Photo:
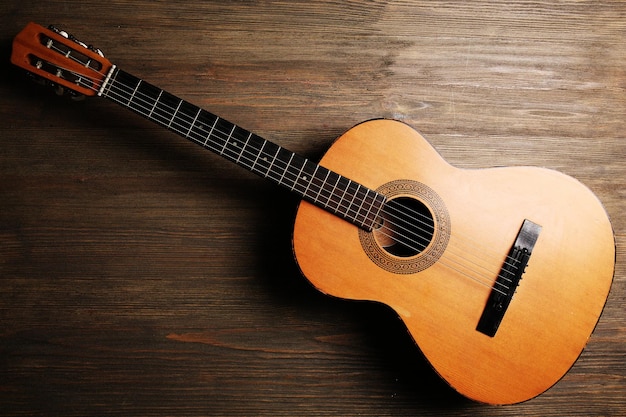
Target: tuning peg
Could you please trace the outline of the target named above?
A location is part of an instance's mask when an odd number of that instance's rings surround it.
[[[104,57],[104,55],[102,51],[98,48],[96,48],[92,45],[88,45],[88,49],[98,54],[99,56]]]
[[[48,28],[54,32],[64,37],[69,39],[69,37],[70,35],[65,31],[58,28],[53,25],[49,25],[49,27]]]
[[[49,25],[49,29],[58,34],[78,44],[83,47],[92,51],[99,55],[99,56],[104,57],[104,55],[100,49],[96,48],[92,45],[88,45],[81,41],[77,38],[71,34],[69,34],[65,31],[61,30],[53,25]]]
[[[70,94],[68,95],[72,101],[82,101],[86,99],[86,97],[85,95],[73,92],[73,94]]]
[[[58,96],[62,96],[70,98],[73,101],[81,101],[85,99],[85,95],[76,92],[70,89],[67,89],[57,84],[53,84],[53,87],[55,92]]]
[[[63,96],[65,93],[65,88],[62,86],[54,83],[50,83],[53,88],[53,90],[57,96]]]
[[[64,87],[52,81],[46,79],[40,76],[29,71],[26,71],[25,74],[31,81],[35,83],[52,89],[56,95],[70,98],[73,101],[80,101],[85,100],[86,96],[75,91]]]
[[[74,36],[70,34],[69,37],[69,39],[83,47],[87,49],[88,49],[88,46],[84,43]]]
[[[25,73],[26,75],[31,81],[40,85],[47,85],[49,82],[44,78],[29,71],[26,71]]]

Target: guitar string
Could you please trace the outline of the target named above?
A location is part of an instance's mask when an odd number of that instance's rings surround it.
[[[378,231],[387,236],[391,239],[410,248],[419,252],[423,250],[427,245],[419,247],[419,243],[415,242],[415,240],[410,237],[401,234],[395,233],[393,234],[385,233],[383,227],[383,231]],[[482,276],[480,280],[464,271],[462,271],[457,268],[450,265],[445,265],[451,268],[486,286],[489,286],[482,281],[482,277],[488,280],[490,285],[494,283],[492,279]],[[487,268],[472,261],[473,264],[488,272],[491,276],[496,274]],[[504,291],[508,290],[508,287],[503,283],[496,280],[494,285],[499,286],[504,288]],[[172,123],[177,115],[175,112],[171,117],[168,125],[171,129],[171,125],[174,124],[178,125],[178,123]],[[450,258],[450,261],[462,267],[467,267],[466,265],[462,265],[460,262]],[[114,100],[118,102],[123,105],[125,104],[122,101],[119,97],[125,97],[125,96],[118,94],[118,98]],[[185,134],[181,131],[177,129],[172,129],[183,136],[189,136],[189,133]],[[122,85],[124,88],[128,88],[132,89],[132,87],[122,84],[124,83],[117,82],[118,85]],[[171,111],[174,109],[162,102],[162,107],[169,107]],[[505,281],[512,281],[506,277],[502,276],[501,278]],[[194,141],[200,143],[201,141],[195,138],[189,138]],[[151,109],[151,113],[155,109],[156,101]],[[121,88],[116,85],[116,89],[120,91],[124,91]],[[130,108],[130,100],[125,105]],[[463,260],[468,262],[467,258],[461,258]],[[143,110],[147,112],[147,107],[144,107]],[[206,146],[207,141],[205,139],[204,145]],[[145,103],[150,104],[143,100],[141,100]],[[149,117],[149,113],[147,116],[144,112],[144,115]],[[136,89],[133,93],[137,93]],[[143,94],[139,90],[140,95]],[[183,111],[182,115],[186,115]],[[386,214],[390,214],[388,210]],[[471,272],[477,273],[477,271],[473,271]],[[179,107],[182,102],[182,100],[179,104]],[[212,150],[217,151],[217,148]],[[224,131],[220,133],[225,134]],[[243,148],[242,152],[246,150]],[[422,227],[419,229],[423,231]],[[142,110],[141,108],[136,110]],[[422,213],[416,213],[420,215]],[[416,243],[418,246],[414,246]],[[182,117],[178,116],[180,117],[182,121]],[[192,131],[190,129],[188,132]]]
[[[426,219],[427,221],[430,220],[430,219],[421,213],[416,211],[414,211],[409,208],[412,212],[412,214],[416,216],[417,217],[422,217]],[[98,87],[101,87],[97,84],[100,83],[102,79],[101,77],[95,78],[97,77],[91,77],[88,76]],[[74,61],[81,64],[85,64],[77,58],[71,55],[65,57],[69,58]],[[64,52],[60,50],[59,50],[53,42],[49,47],[54,50],[60,53]],[[103,77],[106,75],[104,73],[99,71],[92,68],[92,70]],[[84,86],[94,90],[92,91],[97,91],[97,89],[92,86]],[[388,203],[389,208],[392,208],[391,205],[395,201],[391,200],[390,199],[389,204]],[[172,117],[172,121],[175,119],[176,115],[176,109],[175,112]],[[79,77],[81,76],[70,70],[69,72],[71,72]],[[425,248],[415,248],[415,250],[419,250],[420,251],[424,249]],[[420,231],[427,233],[429,233],[421,228],[420,227]],[[225,134],[224,132],[220,132],[218,128],[216,133],[220,133]],[[420,223],[425,224],[423,223],[425,222],[420,220]],[[176,132],[178,133],[182,135],[182,134],[182,132]],[[196,142],[200,142],[194,139],[192,139]],[[166,106],[169,107],[171,111],[172,109],[170,106]],[[327,183],[324,183],[321,188],[323,188],[323,186]],[[405,227],[403,229],[408,231]],[[130,102],[133,99],[131,98],[132,99],[128,101]],[[127,107],[131,107],[128,104]],[[272,156],[270,155],[266,155],[270,157]],[[392,216],[396,218],[398,217],[396,216]],[[394,226],[398,227],[398,224]],[[182,114],[186,116],[183,112]],[[146,116],[149,118],[149,115]],[[191,129],[188,131],[191,132]],[[184,136],[189,136],[187,135],[183,135]],[[180,116],[178,117],[182,119]],[[279,160],[279,162],[283,162],[281,161]],[[358,213],[356,213],[357,215],[358,217]],[[151,110],[154,110],[154,106],[153,109]],[[133,87],[128,87],[131,88]],[[119,103],[122,104],[124,103]],[[216,151],[218,150],[213,150]],[[319,192],[318,195],[319,197]],[[356,220],[356,215],[355,218]]]
[[[446,266],[488,288],[492,288],[492,284],[499,288],[493,289],[505,295],[509,288],[507,285],[499,281],[494,281],[485,276],[476,277],[471,273],[477,273],[477,271],[471,271],[468,267],[467,269],[471,272],[464,271],[453,265],[450,263],[453,263],[462,267],[467,267],[460,262],[446,256],[446,261],[441,262],[441,264]],[[419,251],[423,250],[426,246],[417,247],[419,244],[409,237],[402,234],[392,233],[386,233],[384,229],[391,230],[385,226],[381,233],[393,240],[400,243],[409,248]],[[119,95],[116,97],[108,93],[108,97],[117,102],[123,104],[123,100],[121,100]],[[190,138],[195,142],[201,144],[204,142],[194,138]],[[172,130],[182,135],[184,132],[178,129],[174,129]],[[244,155],[242,159],[247,159],[250,163],[253,160]],[[148,111],[148,107],[143,107],[143,111]],[[219,151],[214,146],[213,151]],[[507,277],[501,277],[504,279],[510,281]],[[211,146],[205,145],[204,146],[211,149]]]
[[[391,209],[397,213],[401,213],[401,209],[394,206],[397,201],[389,200],[385,208],[385,212],[398,222],[398,215],[386,209]],[[417,218],[419,223],[427,227],[426,221],[430,221],[430,218],[423,214],[410,208],[402,207],[405,211],[408,209],[410,214]],[[183,121],[186,117],[188,122],[193,122],[193,116],[189,116],[183,112],[184,113],[173,114],[169,119],[173,121],[170,125],[177,125],[186,129],[188,129],[186,125],[181,126],[179,123],[174,122],[177,117]],[[207,134],[211,134],[224,141],[229,137],[228,133],[222,131],[218,128],[213,129],[212,132],[207,132],[206,129],[200,128],[200,130]],[[244,159],[253,164],[257,156],[258,155],[245,148],[239,153]],[[411,233],[411,231],[401,225],[390,222],[390,225],[405,232]],[[118,86],[121,85],[129,91],[133,88],[115,80],[116,83],[115,88],[120,91],[124,91]],[[161,102],[161,108],[175,111],[174,107],[170,106],[163,102]],[[266,157],[272,158],[275,156],[265,152],[259,152],[258,156],[262,155]],[[433,233],[426,230],[422,227],[419,227],[419,231],[427,235]],[[418,248],[410,246],[408,243],[404,242],[408,247],[415,250],[422,251],[425,247]],[[272,162],[277,166],[281,166],[279,165],[285,162],[279,159]],[[188,138],[197,143],[204,143],[204,141],[196,138]],[[187,137],[188,135],[178,129],[177,132],[183,136]],[[148,97],[140,91],[137,91],[138,96]],[[400,238],[409,239],[409,236],[403,235],[398,235]],[[298,178],[297,174],[286,170],[285,171],[294,175],[294,178]],[[123,103],[121,99],[117,101],[121,104],[130,107],[128,104]],[[329,184],[324,182],[320,188],[322,189]],[[245,154],[247,151],[253,158],[248,158]],[[146,105],[152,105],[152,103],[142,100]],[[221,149],[215,149],[212,150],[220,154]],[[512,268],[517,266],[513,264],[506,264]],[[291,167],[285,163],[285,168],[289,168]],[[349,210],[349,206],[340,205],[343,207],[347,207]],[[205,135],[200,137],[205,140]],[[356,202],[362,202],[358,198]],[[418,243],[413,240],[410,241],[413,243]],[[192,128],[187,131],[193,132]],[[225,135],[220,138],[219,134]],[[123,97],[126,95],[119,95],[119,97]],[[393,235],[386,235],[389,237],[393,237]],[[147,106],[144,110],[148,110]],[[345,200],[341,200],[342,204]],[[147,116],[144,112],[144,116]],[[358,216],[352,216],[355,218]]]
[[[384,234],[389,237],[393,240],[397,241],[402,239],[406,241],[404,242],[397,242],[403,244],[408,247],[420,252],[426,247],[412,247],[412,245],[418,243],[409,237],[396,233],[391,234],[385,233]],[[99,71],[92,68],[92,70],[102,76],[97,78],[95,77],[87,77],[91,78],[92,82],[97,85],[101,82],[102,78],[106,75],[104,73]],[[425,218],[429,221],[431,220],[421,213],[414,211],[409,208],[409,210],[413,212],[412,214],[417,218],[421,217]],[[479,267],[486,271],[491,275],[495,274],[487,268],[479,264],[474,261],[471,261],[474,265]],[[79,60],[75,57],[71,55],[67,56],[66,54],[66,58],[70,58],[72,60],[81,64],[85,64]],[[52,48],[51,49],[55,50],[60,53],[62,53],[62,51],[58,49],[54,43],[48,47]],[[394,202],[393,200],[390,200],[386,206],[386,207],[391,209]],[[320,190],[318,193],[318,198],[326,183],[324,182],[320,188]],[[395,225],[396,228],[402,229],[411,233],[411,231],[409,231],[405,228],[401,226]],[[432,234],[432,233],[424,230],[419,226],[419,230],[428,234]],[[80,75],[70,70],[70,72],[79,77],[79,83],[80,81]],[[176,110],[172,117],[171,121],[172,123],[176,116]],[[85,86],[95,91],[97,89],[92,86]],[[509,261],[508,255],[504,262],[506,265]],[[350,207],[349,207],[345,214],[349,215]],[[509,266],[513,268],[517,268],[514,264]],[[359,214],[357,211],[355,218],[355,221]],[[187,135],[183,135],[188,137],[191,130],[191,128]],[[195,139],[192,138],[193,141],[200,142]],[[418,220],[423,224],[425,221]],[[361,206],[363,202],[359,200],[356,202],[361,202]],[[406,240],[408,239],[410,241],[410,245]],[[503,277],[507,281],[511,281],[504,277]],[[182,132],[176,132],[178,133],[182,135]],[[397,216],[393,215],[391,216],[397,218]],[[390,214],[388,210],[387,209],[387,214]],[[276,161],[274,157],[273,163]],[[378,231],[382,233],[382,229]],[[283,162],[280,159],[279,162]],[[404,209],[408,209],[405,206]],[[183,119],[180,116],[178,117]],[[154,106],[152,110],[154,110]],[[149,118],[149,114],[147,117]],[[394,226],[393,224],[390,225]],[[306,196],[306,190],[305,193]],[[330,196],[329,199],[330,202]],[[124,103],[119,103],[122,104]],[[129,107],[131,106],[126,106]],[[218,150],[213,150],[216,151]],[[317,203],[317,198],[316,201]],[[340,202],[341,204],[341,199]],[[380,228],[383,229],[385,228]]]
[[[412,245],[420,245],[416,242],[409,236],[404,235],[391,232],[392,233],[387,233],[381,232],[387,236],[394,241],[404,245],[413,250],[420,252],[427,246],[421,244],[421,247],[416,247]],[[176,110],[170,120],[169,128],[182,136],[186,137],[199,144],[204,143],[205,148],[208,141],[202,141],[195,138],[191,138],[190,135],[192,129],[189,129],[189,132],[187,134],[180,130],[170,127],[174,124],[181,126],[177,123],[174,123],[174,120],[177,116],[182,120],[181,114],[188,117],[184,112],[176,114]],[[450,265],[445,265],[450,268],[464,275],[481,284],[485,286],[490,287],[494,282],[490,277],[486,277],[484,276],[479,279],[460,270]],[[78,74],[73,71],[65,69],[78,77],[78,83],[82,83],[82,86],[90,89],[96,92],[100,90],[91,85],[85,84],[82,80],[82,78],[91,78],[92,82],[97,86],[101,82],[101,78],[91,77],[87,77],[83,75]],[[116,83],[115,88],[119,91],[123,91],[121,87],[117,86],[120,85],[124,87],[132,89],[133,88],[115,80],[110,80],[111,84],[109,91],[113,87],[113,83]],[[121,98],[125,97],[120,93],[116,93],[119,97],[116,99],[112,97],[110,98],[125,106],[130,108],[130,100],[125,105],[121,99]],[[486,267],[479,265],[474,262],[473,263],[477,266],[486,271],[491,275],[497,275]],[[507,286],[498,281],[495,281],[495,285],[499,285],[504,288],[504,292],[508,290]],[[466,267],[466,266],[457,261],[450,259],[450,261],[456,264],[461,266]],[[227,134],[218,130],[214,135],[219,138],[218,133],[225,135]],[[135,93],[138,93],[137,96],[142,95],[149,98],[148,96],[144,94],[140,91],[135,91]],[[161,103],[163,108],[168,107],[172,110],[175,110],[170,106],[166,105],[165,103]],[[152,112],[156,106],[158,99],[154,102],[154,105],[149,112]],[[421,213],[414,211],[414,214],[424,217],[426,216]],[[147,111],[148,109],[146,106],[141,109],[137,109],[138,111],[141,110]],[[386,211],[386,214],[390,215],[397,218],[395,215]],[[288,172],[289,164],[285,168],[285,172]],[[394,225],[399,228],[406,229],[400,225]],[[149,118],[151,113],[143,115]],[[241,157],[243,156],[243,152],[247,149],[243,148]],[[217,149],[213,149],[213,151],[221,153]],[[476,271],[472,271],[469,269],[472,273],[479,273]],[[509,281],[506,277],[500,277]],[[141,100],[145,103],[150,104],[144,100]],[[419,229],[423,232],[425,231],[422,228]],[[483,278],[487,280],[484,283]],[[504,263],[508,262],[507,258]],[[498,289],[494,287],[494,290],[498,290]],[[394,200],[390,200],[389,203],[393,201]],[[393,227],[394,224],[390,222]],[[273,155],[267,155],[271,157]],[[296,174],[296,178],[299,176]],[[388,227],[387,230],[391,230]],[[486,284],[487,281],[490,284]],[[99,74],[104,75],[99,72]],[[402,239],[405,241],[400,241]],[[502,292],[501,290],[497,292]],[[251,170],[253,166],[252,164]],[[385,210],[383,207],[383,211]],[[461,258],[465,260],[467,259]],[[244,158],[248,159],[247,157]],[[252,162],[252,160],[249,161]],[[428,238],[425,239],[428,240]]]
[[[443,264],[450,268],[487,287],[491,288],[493,284],[502,288],[495,288],[501,293],[505,295],[509,288],[506,284],[499,281],[495,281],[485,276],[477,278],[451,265],[444,262]],[[427,246],[422,245],[422,247],[415,247],[420,244],[410,237],[402,234],[381,232],[391,239],[406,246],[412,250],[421,251]],[[172,129],[171,126],[174,125],[180,126],[178,123],[172,122],[169,127],[175,132],[190,139],[195,142],[211,149],[211,147],[207,146],[208,142],[195,138],[189,137],[180,129]],[[118,93],[112,92],[118,97],[112,97],[111,94],[107,94],[108,97],[117,102],[125,106],[130,108],[129,104],[124,104],[124,100],[121,99],[126,97]],[[244,159],[251,163],[255,160],[256,155],[248,151],[254,158],[250,158],[242,154],[247,150],[244,148],[240,156]],[[138,100],[142,101],[146,104],[151,104],[140,98],[139,98],[142,94],[141,92],[137,92],[134,100],[139,106]],[[226,139],[229,135],[225,132],[220,131],[217,129],[213,129],[213,135],[217,137],[217,133],[221,133],[226,136],[220,139]],[[457,260],[446,258],[451,262],[463,267],[467,267]],[[494,276],[498,274],[489,270],[484,266],[475,264]],[[141,110],[146,112],[154,108],[146,106],[141,106]],[[285,165],[285,171],[296,176],[295,172],[289,172],[290,165]],[[511,280],[505,276],[500,277],[506,281],[511,282]],[[219,153],[221,149],[213,147],[212,150]],[[391,225],[400,228],[404,228],[401,226],[390,222]],[[122,83],[117,83],[125,87],[132,88]],[[383,229],[391,230],[390,228],[384,227]],[[121,87],[115,86],[119,91]],[[473,273],[478,273],[477,271],[473,271],[469,270]],[[169,110],[174,110],[171,106]],[[418,211],[414,213],[421,214]],[[398,217],[392,214],[392,217]],[[267,157],[272,155],[266,154]],[[163,104],[163,108],[167,105]],[[205,139],[201,135],[200,138]],[[516,268],[514,264],[512,268]],[[387,214],[391,214],[388,211]],[[420,228],[420,230],[424,230]]]
[[[415,250],[419,251],[423,250],[425,246],[420,247],[411,246],[416,242],[411,238],[397,233],[391,234],[381,232],[393,240]],[[491,287],[494,283],[492,279],[488,277],[481,277],[479,279],[471,275],[464,271],[462,271],[455,267],[444,263],[444,264],[450,268],[487,287]],[[110,97],[115,101],[130,108],[128,104],[124,104],[122,100],[118,97],[125,97],[117,92],[118,98]],[[497,275],[492,271],[487,268],[474,262],[471,262],[482,269],[486,271],[491,275]],[[503,283],[496,280],[495,285],[502,287],[504,291],[508,291],[508,287]],[[450,258],[450,261],[460,266],[467,268],[466,265],[461,264],[460,262]],[[189,138],[193,141],[199,143],[204,143],[206,148],[206,141],[204,142],[195,138]],[[188,135],[177,129],[171,129],[183,136],[188,136]],[[177,114],[173,114],[171,120],[170,125],[170,129],[172,124],[178,124],[173,122]],[[121,85],[125,88],[129,88],[131,89],[133,88],[122,83],[118,82],[117,84]],[[506,281],[510,281],[507,277],[499,277]],[[137,109],[147,111],[148,109],[147,107],[143,107],[143,109]],[[482,279],[485,278],[490,284],[485,283]],[[120,87],[116,86],[119,91],[123,91]],[[151,113],[154,109],[154,104],[151,108]],[[85,86],[91,88],[95,91],[95,88],[89,86]],[[163,108],[167,105],[162,102]],[[467,261],[466,258],[461,257],[461,259]],[[144,100],[141,100],[145,103],[150,104]],[[477,271],[473,271],[469,270],[474,273],[478,273]],[[216,152],[219,151],[216,149],[212,149]],[[143,93],[139,92],[139,96]],[[170,111],[174,108],[170,107]],[[399,240],[404,239],[404,242]],[[225,134],[224,131],[220,133]],[[144,116],[147,116],[144,112]],[[408,239],[411,242],[407,242]],[[498,290],[496,287],[494,290]],[[499,291],[499,292],[503,293],[505,292]]]
[[[480,264],[475,261],[459,255],[454,251],[450,251],[450,254],[461,258],[462,261],[470,262],[475,266],[490,274],[496,274],[485,266]],[[398,219],[398,216],[406,214],[402,212],[402,209],[406,209],[406,206],[392,207],[392,203],[396,203],[396,200],[390,200],[386,206],[392,209],[399,214],[393,218]],[[510,267],[513,271],[517,270],[517,265],[511,263],[511,261],[515,261],[508,255],[504,262],[504,265]],[[413,234],[413,232],[405,227],[396,223],[391,223],[392,228],[386,228],[389,230],[399,227],[404,231]],[[425,244],[421,244],[413,239],[411,241],[422,247],[419,248],[415,248],[405,244],[409,249],[418,249],[421,251],[425,249],[430,242]],[[428,220],[430,219],[423,214],[408,207],[408,213],[414,213],[418,216],[423,216]],[[418,226],[417,229],[428,236],[434,234],[430,230],[426,230],[422,227]],[[429,229],[432,227],[423,220],[417,219],[417,222],[422,224]],[[508,283],[512,283],[512,279],[502,275],[500,278]],[[500,285],[505,290],[510,289],[506,285],[500,282],[496,282],[496,285]],[[395,233],[391,234],[384,233],[385,236],[394,240]],[[452,259],[448,259],[460,266],[461,263]],[[385,210],[385,214],[389,214],[389,210]],[[459,243],[463,244],[466,242],[461,242]],[[477,255],[469,253],[473,256]]]
[[[170,127],[173,124],[180,125],[174,121],[178,115],[179,119],[183,120],[187,118],[186,122],[190,122],[193,124],[192,116],[190,116],[184,113],[185,112],[176,114],[176,109],[162,102],[160,108],[166,109],[173,110],[175,114],[172,114]],[[395,234],[386,234],[387,237],[393,238],[395,236],[406,241],[398,243],[404,244],[409,248],[420,252],[426,247],[414,247],[410,245],[417,243],[408,236],[400,234],[399,235],[394,233]],[[407,208],[411,214],[418,219],[419,223],[425,225],[426,221],[430,221],[430,218],[423,214],[410,208],[402,207],[406,212]],[[223,132],[218,128],[213,129],[211,133],[202,128],[198,130],[200,130],[207,134],[212,134],[218,138],[225,141],[229,137],[229,133]],[[247,149],[244,148],[240,154],[242,156],[254,165],[253,159],[256,159],[256,155]],[[389,200],[384,210],[388,214],[394,219],[398,222],[398,215],[392,213],[387,209],[393,209],[396,202],[393,200]],[[507,255],[504,261],[504,264],[514,270],[517,269],[516,261]],[[189,129],[188,134],[178,131],[178,133],[182,136],[186,137],[199,144],[203,144],[206,142],[195,138],[189,138],[189,133],[192,133],[192,129]],[[390,221],[390,225],[405,232],[411,233],[411,231],[399,224],[395,224]],[[486,271],[491,274],[497,274],[483,265],[482,265],[470,260],[470,262]],[[132,89],[132,87],[124,84],[116,80],[112,81],[117,84],[114,86],[120,91],[124,91],[118,86],[121,85],[125,88]],[[258,155],[263,155],[269,158],[274,158],[274,156],[266,152],[261,151]],[[273,159],[273,165],[278,161],[277,167],[285,161]],[[433,234],[430,232],[425,230],[421,227],[419,229],[422,233],[429,234]],[[252,159],[244,156],[245,151],[254,157]],[[320,188],[320,192],[328,184],[324,181]],[[340,205],[343,209],[344,205],[343,204],[344,200],[340,198]],[[213,149],[214,152],[218,153],[222,153],[221,150]],[[353,217],[355,220],[358,216],[358,213],[356,211]],[[117,100],[121,104],[130,107],[128,104],[124,104],[121,100]],[[289,173],[293,174],[296,179],[298,178],[298,173]],[[357,203],[364,203],[360,199],[356,198]],[[474,241],[479,247],[481,244],[473,239],[469,239]],[[144,100],[141,100],[146,104],[151,105],[151,103]],[[506,277],[501,277],[506,281],[512,281]],[[139,90],[138,94],[148,97]],[[347,206],[348,210],[345,212],[349,214],[350,210],[350,206]],[[289,165],[285,164],[285,168],[292,168]],[[400,212],[400,210],[396,208],[395,212]],[[390,228],[385,226],[386,230],[390,230]],[[225,135],[224,137],[220,137],[219,134]],[[143,115],[149,118],[149,115]],[[201,136],[203,140],[206,137]],[[290,172],[286,169],[285,169],[285,172]],[[214,116],[219,118],[218,116],[212,115]],[[241,137],[240,140],[244,140]],[[410,242],[406,242],[407,239]],[[464,260],[468,260],[466,257]],[[176,98],[180,100],[177,96]],[[154,107],[151,109],[154,110]]]
[[[408,209],[408,213],[418,217],[418,223],[422,224],[428,229],[431,227],[428,222],[429,222],[431,218],[409,207]],[[398,219],[400,215],[403,215],[402,209],[407,208],[404,206],[394,207],[397,200],[389,200],[387,206],[399,214],[393,218]],[[517,266],[509,263],[510,260],[514,261],[513,257],[507,256],[507,259],[505,259],[504,265],[516,270]],[[418,227],[419,230],[427,234],[431,233],[429,230],[426,230],[422,227]],[[474,262],[471,262],[484,269],[488,272],[492,272],[485,267]],[[400,226],[406,232],[410,233],[412,232],[404,227]],[[502,278],[510,282],[512,281],[505,277]],[[397,228],[398,224],[391,224]],[[420,216],[425,220],[419,219]],[[444,231],[439,228],[438,227],[439,231]],[[389,210],[384,213],[389,213]],[[473,239],[469,239],[471,240],[476,241]]]

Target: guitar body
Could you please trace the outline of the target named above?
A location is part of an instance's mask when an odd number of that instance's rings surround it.
[[[403,123],[387,120],[375,120],[358,125],[339,138],[323,158],[320,164],[392,199],[416,200],[426,208],[434,224],[434,231],[425,249],[413,254],[394,254],[386,249],[386,236],[375,231],[367,232],[307,202],[302,202],[296,216],[293,240],[294,253],[302,272],[315,287],[326,294],[347,299],[375,301],[386,304],[396,312],[431,365],[455,390],[468,397],[485,403],[504,404],[526,401],[547,390],[565,374],[580,355],[600,316],[612,282],[615,256],[614,236],[606,212],[596,197],[582,184],[570,177],[548,169],[524,167],[465,170],[452,167],[415,131]],[[525,218],[539,225],[541,230],[524,274],[494,337],[475,330],[497,277]]]

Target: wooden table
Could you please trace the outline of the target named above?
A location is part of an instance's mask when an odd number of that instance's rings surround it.
[[[253,2],[54,1],[38,2],[5,0],[0,6],[2,56],[0,98],[0,414],[10,416],[291,415],[626,416],[626,252],[626,120],[626,3],[617,1],[577,2],[275,1]],[[309,158],[318,158],[338,135],[360,121],[380,117],[401,119],[418,129],[451,164],[467,168],[532,164],[557,169],[581,180],[599,196],[612,219],[618,249],[616,275],[602,318],[578,362],[558,384],[537,398],[519,405],[495,407],[473,403],[458,396],[438,378],[413,344],[396,315],[381,305],[341,301],[317,293],[299,272],[291,252],[291,227],[298,200],[260,179],[102,99],[73,102],[29,82],[8,63],[11,39],[30,21],[60,26],[104,51],[120,67]]]

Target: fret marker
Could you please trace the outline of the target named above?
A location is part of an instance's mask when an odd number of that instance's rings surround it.
[[[302,178],[302,180],[306,181],[307,180],[307,176],[305,175],[304,175],[300,178]]]

